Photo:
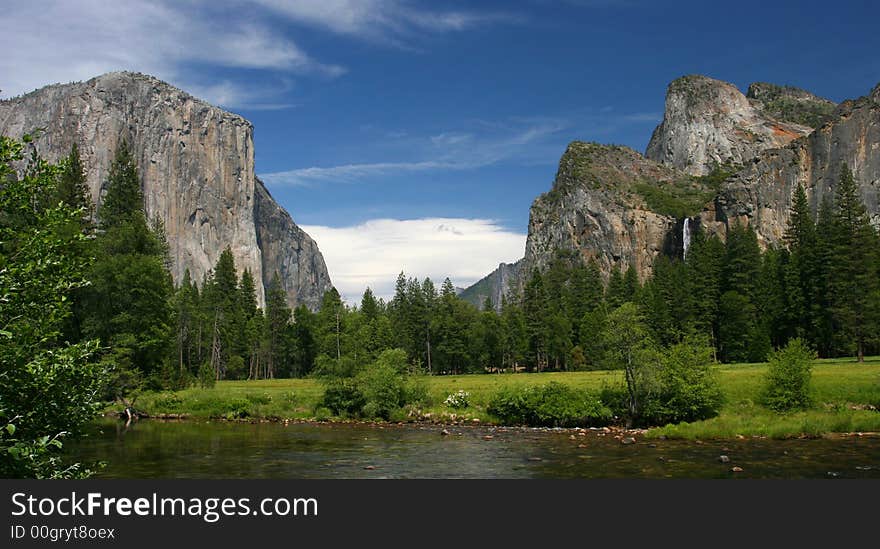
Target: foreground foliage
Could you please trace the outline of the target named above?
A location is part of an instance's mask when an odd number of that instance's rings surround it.
[[[96,340],[86,340],[71,345],[63,336],[62,330],[71,316],[71,294],[87,285],[85,274],[90,259],[83,253],[86,236],[81,229],[85,211],[55,200],[58,184],[69,165],[48,165],[33,152],[23,170],[16,167],[24,161],[28,140],[16,141],[0,136],[0,295],[0,477],[67,478],[87,475],[88,471],[77,464],[64,464],[58,454],[64,438],[75,434],[94,417],[100,406],[99,394],[107,373],[94,359],[99,346]]]

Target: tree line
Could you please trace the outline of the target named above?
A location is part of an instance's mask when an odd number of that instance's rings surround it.
[[[263,307],[258,307],[257,282],[248,270],[239,273],[230,249],[223,250],[216,265],[198,282],[187,271],[177,287],[172,283],[168,250],[161,223],[147,219],[136,163],[126,143],[120,144],[109,171],[100,208],[93,210],[76,146],[64,163],[56,198],[82,212],[79,229],[85,241],[76,248],[88,260],[87,285],[72,292],[72,314],[64,320],[63,335],[71,342],[98,340],[104,346],[103,363],[114,370],[113,390],[119,397],[139,387],[173,388],[225,379],[261,379],[356,371],[360,365],[374,362],[387,349],[403,349],[411,367],[431,374],[596,369],[609,365],[607,343],[600,337],[610,314],[627,302],[636,304],[655,341],[666,348],[694,335],[705,337],[720,362],[759,361],[794,337],[802,338],[824,357],[880,352],[880,245],[852,173],[843,165],[833,201],[823,202],[814,216],[802,186],[796,190],[783,245],[762,252],[752,228],[732,223],[724,240],[697,230],[685,258],[657,257],[652,275],[642,284],[635,270],[614,268],[606,279],[594,261],[584,262],[577,253],[558,251],[545,270],[535,270],[519,292],[511,291],[498,305],[488,300],[479,308],[459,298],[448,277],[438,288],[432,280],[398,276],[393,297],[385,302],[367,288],[357,306],[346,305],[335,288],[326,292],[316,312],[301,304],[291,311],[277,273],[269,279]]]

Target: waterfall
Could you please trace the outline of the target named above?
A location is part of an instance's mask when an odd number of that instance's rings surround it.
[[[683,246],[683,259],[686,259],[687,252],[691,242],[691,236],[689,224],[689,218],[685,218],[683,222],[683,232],[682,236]]]

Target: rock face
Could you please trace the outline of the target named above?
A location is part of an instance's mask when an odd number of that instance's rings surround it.
[[[486,298],[490,298],[495,309],[500,310],[503,297],[507,295],[512,288],[518,288],[523,260],[511,264],[501,263],[497,269],[459,294],[461,298],[482,308]]]
[[[313,239],[294,223],[288,212],[275,202],[260,179],[256,177],[255,192],[255,204],[256,238],[260,250],[264,285],[268,287],[273,277],[277,274],[288,297],[295,296],[298,303],[304,303],[313,309],[317,309],[325,292],[332,286],[322,255]]]
[[[734,85],[700,75],[690,75],[675,80],[668,86],[664,119],[654,131],[646,151],[646,157],[694,175],[706,175],[717,165],[741,165],[767,149],[782,147],[790,142],[811,132],[813,128],[802,123],[814,120],[800,116],[807,110],[823,104],[827,108],[832,103],[795,88],[787,88],[766,84],[753,84],[750,88],[751,99],[742,94]],[[777,119],[770,115],[778,112],[786,114],[785,119]]]
[[[717,234],[724,239],[730,223],[747,223],[755,228],[760,243],[766,247],[780,242],[789,218],[793,193],[798,183],[804,186],[815,213],[823,199],[832,199],[842,163],[849,166],[860,185],[861,195],[875,226],[880,227],[880,84],[866,97],[838,105],[799,89],[763,83],[751,84],[747,97],[730,84],[700,76],[688,76],[669,85],[664,120],[654,132],[645,157],[627,148],[574,142],[563,155],[552,190],[536,199],[532,206],[525,257],[505,274],[504,265],[464,293],[478,303],[488,295],[495,297],[511,288],[519,290],[534,268],[545,269],[553,259],[556,250],[574,251],[585,260],[595,259],[605,275],[616,265],[623,269],[633,265],[642,280],[649,276],[657,254],[683,257],[685,220],[690,234],[698,230]],[[715,165],[739,165],[738,170],[728,176],[711,173]]]
[[[152,77],[136,73],[122,72],[106,74],[82,83],[49,86],[20,97],[0,102],[0,133],[17,137],[41,127],[46,129],[35,142],[41,155],[53,162],[68,154],[74,142],[79,145],[93,201],[100,205],[109,168],[119,141],[126,139],[135,154],[143,184],[147,216],[163,220],[173,262],[172,275],[178,282],[187,268],[196,282],[215,265],[224,247],[230,247],[239,270],[249,269],[258,282],[258,300],[263,304],[266,286],[276,270],[280,275],[291,306],[304,303],[314,308],[330,284],[324,261],[313,240],[293,223],[289,215],[275,202],[254,174],[253,126],[244,118],[217,108]]]
[[[793,194],[798,184],[803,185],[814,211],[823,200],[832,199],[842,164],[848,164],[860,186],[861,196],[875,226],[880,227],[880,84],[868,96],[842,103],[828,122],[809,135],[793,142],[782,149],[765,151],[747,164],[744,169],[726,181],[714,202],[708,206],[702,214],[703,225],[718,231],[733,220],[751,224],[755,229],[761,242],[766,245],[780,242],[788,221]]]
[[[603,273],[607,275],[615,265],[624,270],[633,265],[642,279],[649,274],[655,257],[662,252],[667,233],[676,225],[676,217],[651,211],[638,185],[648,185],[655,188],[676,187],[691,180],[686,174],[648,160],[634,150],[624,147],[575,142],[569,145],[562,159],[551,191],[538,197],[531,207],[527,243],[521,271],[527,275],[535,269],[545,269],[554,256],[555,250],[575,251],[586,261],[595,260]]]
[[[642,280],[649,276],[656,256],[662,253],[680,253],[681,244],[675,242],[675,235],[681,233],[683,216],[678,217],[660,205],[648,206],[659,196],[701,196],[694,204],[694,213],[699,212],[700,206],[714,195],[705,193],[700,184],[700,179],[647,159],[631,148],[573,141],[562,156],[552,189],[535,200],[531,208],[528,234],[524,258],[513,265],[504,264],[463,293],[462,297],[480,306],[489,295],[497,308],[509,289],[520,291],[534,269],[544,270],[556,256],[557,251],[572,252],[586,262],[595,260],[603,276],[607,277],[615,266],[623,270],[633,266]]]

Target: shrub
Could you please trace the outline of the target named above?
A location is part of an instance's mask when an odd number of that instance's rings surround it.
[[[451,408],[459,409],[467,408],[469,405],[470,393],[463,390],[459,390],[454,393],[448,395],[444,401],[444,405]]]
[[[176,393],[169,392],[167,393],[160,393],[154,398],[153,405],[154,409],[168,413],[178,412],[182,409],[184,402],[182,397]]]
[[[762,396],[762,401],[768,408],[781,412],[808,408],[811,404],[810,385],[812,364],[816,357],[816,353],[800,338],[796,338],[789,341],[785,347],[770,354],[769,361],[769,367]]]
[[[657,374],[657,381],[653,391],[647,397],[641,419],[642,424],[663,425],[669,423],[690,422],[712,418],[718,415],[723,401],[723,396],[718,382],[711,369],[712,360],[712,348],[702,341],[686,340],[662,351],[660,355],[660,368]]]
[[[251,403],[245,398],[237,398],[226,404],[226,411],[224,415],[225,419],[240,419],[248,417],[250,414]]]
[[[505,388],[495,393],[491,399],[487,411],[506,423],[539,426],[564,427],[599,425],[607,424],[611,418],[611,411],[600,402],[595,396],[584,390],[574,388],[558,382],[551,382],[545,385],[525,387]]]
[[[214,370],[210,363],[206,362],[200,366],[198,373],[198,383],[201,388],[214,388],[216,381],[216,375]]]
[[[406,376],[402,374],[391,364],[382,361],[380,355],[380,359],[365,371],[358,375],[355,382],[366,401],[361,413],[367,417],[376,417],[388,420],[392,412],[406,404],[407,397]]]
[[[382,352],[375,362],[364,368],[356,368],[360,372],[353,376],[339,376],[325,374],[324,380],[327,385],[322,399],[319,405],[328,409],[337,415],[356,416],[389,420],[393,414],[408,403],[428,401],[427,385],[421,377],[407,374],[408,365],[405,351],[398,349],[389,349]]]
[[[319,404],[319,408],[325,408],[331,411],[335,415],[341,416],[358,415],[366,402],[364,396],[351,379],[340,379],[329,383]]]

